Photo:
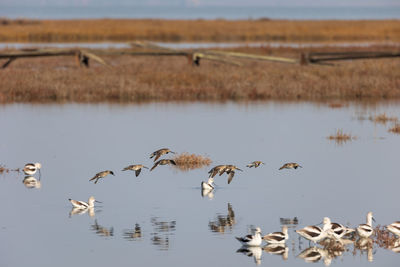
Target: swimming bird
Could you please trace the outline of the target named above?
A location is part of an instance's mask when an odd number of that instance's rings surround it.
[[[368,238],[369,237],[373,234],[372,221],[373,220],[374,220],[372,212],[368,212],[367,215],[367,220],[366,224],[360,224],[357,228],[357,233],[358,233],[360,237]]]
[[[256,168],[260,166],[261,164],[265,165],[266,164],[261,161],[254,161],[250,163],[245,166],[251,168],[253,167]]]
[[[286,169],[293,169],[302,168],[302,166],[301,166],[297,163],[286,163],[281,167],[280,166],[279,170]]]
[[[154,158],[154,162],[162,156],[162,155],[170,153],[176,154],[176,153],[171,151],[171,150],[167,148],[164,148],[160,149],[154,152],[150,155],[150,158],[156,157]]]
[[[212,178],[216,176],[215,175],[221,172],[221,170],[222,170],[228,165],[218,165],[214,167],[208,172],[210,178],[211,176]]]
[[[109,174],[113,175],[114,176],[115,176],[113,172],[109,170],[105,170],[107,171],[104,171],[97,173],[94,177],[89,180],[90,181],[94,180],[95,179],[96,179],[94,183],[95,185],[101,177],[102,178],[103,178]]]
[[[232,180],[234,176],[235,172],[235,170],[244,171],[240,169],[234,165],[225,165],[225,168],[221,169],[221,171],[219,173],[220,177],[225,171],[228,175],[228,183],[229,185]]]
[[[213,181],[214,183],[214,178],[210,177],[207,182],[202,181],[201,186],[203,191],[204,190],[213,190],[214,188]]]
[[[262,239],[269,243],[278,244],[285,243],[285,241],[289,238],[288,233],[288,228],[285,224],[283,227],[282,225],[282,232],[276,232],[270,233],[262,237]]]
[[[236,239],[244,245],[247,246],[260,246],[262,242],[261,234],[261,230],[258,226],[255,230],[255,231],[254,235],[247,235],[244,237],[236,237]]]
[[[391,224],[386,226],[387,229],[392,233],[398,237],[400,237],[400,221],[397,221]]]
[[[96,199],[92,196],[91,196],[88,201],[87,203],[82,201],[72,200],[73,199],[68,199],[71,203],[74,208],[82,209],[93,208],[94,206],[94,202],[102,203],[102,202],[95,200]]]
[[[323,221],[323,228],[317,227],[319,226],[307,226],[302,229],[296,231],[299,235],[307,239],[316,243],[323,239],[327,237],[327,230],[330,229],[330,219],[326,217],[325,217]]]
[[[135,171],[135,174],[137,178],[141,172],[142,168],[149,169],[149,168],[141,164],[136,164],[138,165],[130,165],[124,168],[122,171],[130,170]]]
[[[35,174],[39,169],[39,173],[42,166],[41,163],[28,163],[24,165],[23,172],[27,175],[31,175]]]
[[[150,170],[151,171],[159,165],[165,165],[169,164],[176,165],[175,161],[170,159],[164,159],[157,161]]]

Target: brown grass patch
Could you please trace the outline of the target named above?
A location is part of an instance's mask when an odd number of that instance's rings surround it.
[[[341,108],[345,106],[345,105],[344,103],[336,102],[332,102],[328,104],[329,107],[334,109],[337,108]]]
[[[311,20],[228,20],[221,19],[211,20],[173,20],[151,19],[94,19],[72,20],[38,20],[32,21],[3,19],[0,25],[0,41],[5,42],[83,42],[116,41],[145,40],[172,42],[191,42],[206,41],[210,42],[233,41],[246,41],[250,42],[261,41],[300,42],[345,42],[354,41],[358,42],[365,41],[392,41],[396,42],[400,40],[399,27],[400,29],[400,20],[323,20],[319,21]]]
[[[399,123],[395,123],[395,125],[389,129],[389,133],[390,132],[397,134],[400,134],[400,125]]]
[[[344,133],[342,129],[338,129],[335,134],[331,135],[327,137],[330,141],[331,140],[335,141],[336,144],[341,145],[342,145],[349,141],[353,140],[357,138],[356,136],[351,136],[353,135]]]
[[[386,248],[384,249],[389,249],[394,246],[398,238],[389,231],[383,226],[377,225],[374,230],[375,239],[375,243],[377,243],[379,247]]]
[[[371,115],[370,120],[376,123],[386,124],[386,123],[390,121],[393,122],[399,121],[397,117],[391,117],[387,115],[385,114],[387,113],[381,113],[383,114],[376,115],[372,117]]]
[[[190,154],[186,152],[174,156],[173,160],[177,163],[176,164],[175,166],[179,169],[183,171],[187,171],[208,166],[212,163],[211,159],[205,156],[198,155],[194,154]]]
[[[15,169],[11,169],[7,168],[4,166],[0,165],[0,174],[8,173],[12,171],[19,172],[20,170],[19,168]]]

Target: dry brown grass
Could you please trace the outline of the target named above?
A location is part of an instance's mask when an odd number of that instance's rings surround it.
[[[173,158],[176,164],[175,166],[179,169],[183,171],[186,171],[204,167],[208,166],[212,163],[211,159],[205,156],[198,155],[194,154],[190,154],[185,152],[177,155]]]
[[[390,232],[383,226],[377,225],[374,230],[375,239],[375,243],[377,243],[379,247],[385,248],[387,249],[393,247],[398,239],[397,237]]]
[[[378,115],[372,116],[369,119],[374,122],[377,123],[385,124],[390,121],[390,122],[394,122],[398,121],[398,118],[393,116],[393,117],[388,116],[386,113],[383,113]]]
[[[18,59],[5,69],[0,70],[0,103],[19,102],[114,102],[124,103],[147,101],[190,101],[265,100],[322,100],[326,101],[347,100],[382,100],[400,97],[400,75],[398,75],[399,61],[390,59],[350,61],[332,67],[313,65],[305,66],[266,62],[242,60],[245,66],[239,67],[206,61],[201,61],[201,67],[192,67],[184,57],[151,57],[105,56],[104,59],[113,67],[105,67],[93,62],[90,68],[78,68],[73,57],[61,57]],[[312,49],[292,49],[263,47],[261,48],[240,48],[235,51],[291,57],[297,58],[301,52],[316,51]],[[337,48],[337,51],[346,50]]]
[[[390,132],[397,134],[400,134],[400,125],[399,123],[395,123],[393,126],[393,127],[390,128],[389,131]]]
[[[83,42],[145,40],[177,42],[182,41],[218,41],[248,41],[313,42],[388,41],[400,41],[400,20],[377,20],[341,21],[335,20],[311,21],[303,20],[299,21],[293,20],[238,20],[234,21],[221,19],[213,20],[171,20],[149,19],[99,19],[77,20],[39,20],[31,21],[2,19],[0,26],[0,41],[15,42]]]
[[[17,172],[21,171],[17,168],[18,169],[11,169],[7,168],[4,166],[0,165],[0,174],[8,173],[12,171]]]
[[[335,141],[336,144],[341,145],[342,145],[349,141],[353,140],[357,138],[356,136],[351,136],[353,135],[344,133],[342,129],[338,129],[335,134],[331,135],[327,137],[330,141],[331,140]]]
[[[343,108],[341,107],[347,106],[343,103],[339,102],[332,102],[328,104],[329,107],[334,109],[339,108]]]

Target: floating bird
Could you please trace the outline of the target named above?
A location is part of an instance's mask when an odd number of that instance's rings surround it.
[[[150,158],[156,157],[154,158],[154,162],[158,159],[163,155],[166,154],[171,153],[175,154],[175,152],[173,152],[169,149],[167,148],[164,148],[160,149],[154,152],[150,155]]]
[[[386,226],[387,229],[392,233],[398,237],[400,237],[400,221],[397,221],[391,224]]]
[[[218,165],[214,167],[208,172],[210,178],[211,176],[212,178],[216,176],[215,175],[221,172],[227,165]]]
[[[332,224],[330,221],[330,229],[333,231],[330,231],[330,233],[334,238],[339,239],[340,239],[346,235],[351,233],[355,231],[356,230],[343,226],[342,224],[333,222]]]
[[[210,177],[207,182],[202,181],[201,186],[203,190],[212,190],[214,189],[214,185],[213,184],[214,182],[214,178]]]
[[[109,170],[105,170],[107,171],[104,171],[97,173],[94,177],[89,180],[90,181],[94,180],[95,179],[96,179],[94,183],[95,185],[101,177],[102,178],[103,178],[109,174],[113,175],[114,176],[115,176],[113,172]]]
[[[130,165],[124,168],[122,171],[130,170],[135,171],[136,178],[137,177],[138,177],[142,169],[142,168],[149,169],[149,168],[141,164],[136,164],[138,165]]]
[[[302,166],[301,166],[297,163],[286,163],[281,167],[280,166],[279,170],[286,169],[293,169],[302,168]]]
[[[270,233],[264,236],[263,237],[262,239],[269,243],[278,244],[285,243],[285,241],[289,238],[288,233],[288,228],[285,224],[282,228],[282,232],[276,232]]]
[[[261,161],[254,161],[250,163],[245,166],[251,168],[253,167],[256,168],[260,166],[261,164],[265,165],[266,164]]]
[[[296,231],[298,234],[307,239],[316,243],[321,240],[327,237],[327,230],[330,229],[330,222],[329,218],[325,217],[323,221],[324,225],[322,229],[320,227],[316,226],[307,226],[302,229]]]
[[[28,163],[24,166],[23,171],[26,175],[34,175],[39,169],[39,173],[40,173],[41,165],[42,167],[41,163]]]
[[[165,165],[169,164],[176,165],[176,162],[174,160],[168,159],[163,159],[158,161],[157,161],[150,170],[151,171],[159,165]]]
[[[26,187],[31,189],[33,188],[37,188],[37,189],[41,188],[41,182],[37,180],[37,179],[32,176],[26,176],[23,181],[23,183]]]
[[[244,171],[240,169],[234,165],[225,165],[225,166],[219,173],[220,177],[225,171],[228,175],[228,183],[229,185],[232,180],[234,176],[235,172],[235,170]]]
[[[261,230],[258,226],[255,230],[255,234],[253,235],[248,235],[244,237],[236,237],[236,239],[244,245],[247,246],[260,246],[262,242],[261,234]]]
[[[365,224],[360,224],[357,228],[357,233],[358,233],[360,237],[366,238],[370,237],[373,233],[372,222],[372,220],[374,220],[372,212],[368,212],[367,215],[367,223]]]
[[[68,199],[71,203],[74,208],[82,209],[93,208],[94,206],[94,202],[102,203],[102,202],[95,200],[96,199],[92,196],[91,196],[88,201],[87,203],[82,201],[72,200],[73,199]]]

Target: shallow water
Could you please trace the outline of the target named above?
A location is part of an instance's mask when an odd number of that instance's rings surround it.
[[[2,266],[21,266],[33,264],[39,266],[70,266],[77,263],[98,266],[108,266],[117,262],[119,266],[145,265],[152,266],[169,265],[253,266],[257,262],[262,265],[284,266],[288,264],[297,266],[308,265],[296,255],[308,248],[308,241],[300,241],[294,230],[320,222],[324,216],[329,216],[333,221],[354,226],[365,222],[366,213],[371,210],[378,224],[384,225],[400,219],[396,199],[399,183],[397,167],[400,136],[387,132],[390,123],[384,125],[361,119],[384,112],[389,115],[400,116],[400,105],[395,103],[370,106],[352,104],[340,109],[310,103],[288,104],[268,102],[248,104],[157,104],[135,105],[5,105],[0,107],[1,143],[0,163],[10,168],[20,167],[29,162],[42,162],[41,187],[29,189],[23,185],[23,174],[12,172],[0,176],[0,194],[2,217],[0,224],[0,255]],[[300,223],[290,228],[287,259],[264,251],[251,251],[261,259],[235,252],[242,246],[234,237],[246,235],[250,227],[258,226],[266,233],[281,230],[280,218],[292,218],[296,216]],[[213,161],[212,166],[184,173],[170,166],[159,166],[151,172],[144,170],[137,179],[132,172],[121,172],[122,168],[133,163],[143,163],[151,168],[150,152],[162,147],[168,147],[178,152],[186,152],[209,156]],[[243,168],[245,172],[237,172],[231,184],[227,186],[226,175],[216,178],[217,187],[212,196],[201,196],[200,184],[213,165],[231,163]],[[353,244],[342,255],[331,260],[331,266],[365,266],[368,262],[367,251],[353,253]],[[372,264],[379,266],[397,266],[400,255],[374,245]],[[102,202],[92,211],[73,216],[68,198],[86,201],[91,194]],[[339,129],[357,136],[357,139],[340,146],[325,138]],[[108,176],[95,185],[88,181],[95,173],[107,169],[113,170],[117,176]],[[277,171],[284,162],[299,162],[303,169]],[[249,169],[244,166],[254,160],[262,160],[267,164],[256,169]],[[322,258],[317,264],[325,264]]]

